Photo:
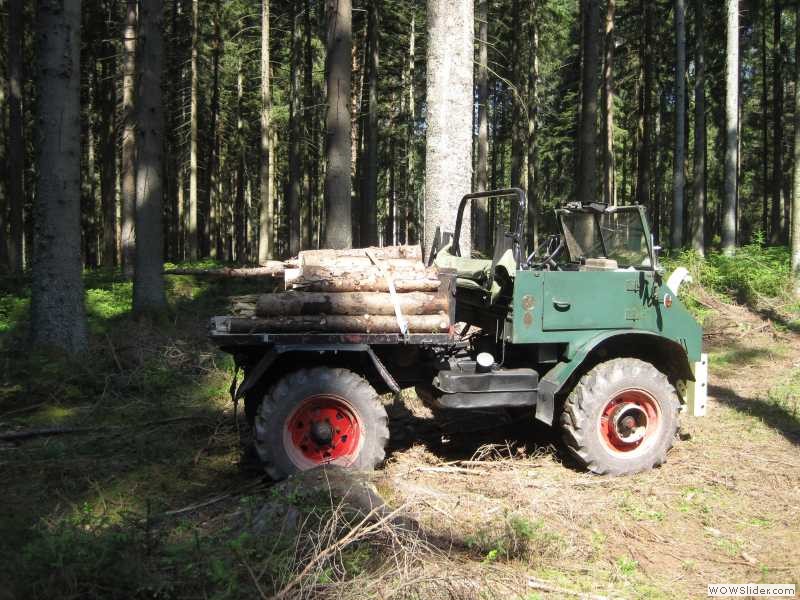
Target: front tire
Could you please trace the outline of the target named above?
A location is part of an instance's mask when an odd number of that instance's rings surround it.
[[[362,377],[348,370],[320,367],[296,371],[285,376],[269,389],[256,413],[255,422],[255,448],[269,475],[275,480],[281,480],[292,474],[326,464],[330,464],[360,470],[372,470],[383,461],[389,436],[387,414],[376,391]]]
[[[585,467],[596,474],[625,475],[648,470],[664,463],[678,430],[678,417],[680,406],[677,394],[667,377],[652,365],[637,359],[622,358],[600,363],[583,376],[567,398],[561,418],[563,438],[569,452]]]

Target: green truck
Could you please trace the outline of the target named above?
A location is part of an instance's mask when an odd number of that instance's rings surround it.
[[[254,446],[268,474],[277,479],[323,464],[371,470],[383,461],[389,437],[388,416],[379,396],[413,386],[421,399],[435,410],[512,409],[560,430],[566,450],[592,473],[622,475],[644,471],[664,463],[678,429],[680,412],[704,416],[707,390],[707,357],[702,351],[702,330],[679,299],[678,290],[688,273],[680,268],[666,280],[642,207],[573,203],[555,211],[559,232],[528,254],[524,234],[526,197],[520,189],[471,194],[461,199],[453,235],[438,236],[429,260],[439,267],[443,293],[448,294],[451,327],[448,333],[305,333],[241,332],[230,327],[230,317],[215,317],[211,323],[211,340],[234,357],[245,376],[231,393],[245,404],[245,412],[253,428]],[[493,248],[462,253],[462,225],[473,201],[490,199],[495,226]]]

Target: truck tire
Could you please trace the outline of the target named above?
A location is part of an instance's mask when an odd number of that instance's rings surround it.
[[[268,390],[256,414],[254,444],[257,452],[269,476],[276,480],[281,480],[292,474],[326,464],[331,464],[359,470],[371,470],[383,461],[389,436],[387,413],[373,387],[358,375],[348,370],[323,367],[296,371],[286,375]]]
[[[676,392],[666,376],[649,363],[633,358],[619,358],[600,363],[583,376],[567,398],[561,418],[563,438],[569,452],[590,471],[597,474],[626,475],[648,470],[664,463],[678,429],[679,400]]]

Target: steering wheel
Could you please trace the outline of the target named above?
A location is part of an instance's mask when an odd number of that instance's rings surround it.
[[[559,235],[552,235],[527,257],[527,265],[532,269],[540,269],[551,268],[554,270],[562,270],[556,261],[563,251],[565,246],[563,241]],[[538,261],[535,261],[535,257],[542,255]]]

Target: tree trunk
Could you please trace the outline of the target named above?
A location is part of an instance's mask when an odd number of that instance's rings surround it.
[[[603,76],[604,84],[603,88],[604,136],[605,146],[603,160],[604,173],[603,178],[604,202],[610,206],[616,206],[616,191],[614,143],[614,98],[615,94],[614,85],[615,19],[616,0],[607,0],[607,5],[605,23],[605,56]]]
[[[773,27],[773,136],[773,167],[770,242],[776,246],[784,242],[783,201],[782,195],[783,181],[783,139],[782,134],[784,125],[783,120],[783,91],[781,42],[782,30],[782,13],[781,0],[774,0]]]
[[[477,0],[477,13],[479,53],[478,62],[478,130],[476,176],[476,191],[481,192],[488,190],[488,160],[489,148],[488,125],[488,103],[489,99],[488,72],[488,0]],[[487,213],[488,203],[487,199],[480,199],[475,202],[475,241],[478,249],[485,254],[489,249],[488,215]]]
[[[364,137],[364,152],[362,160],[365,168],[363,174],[361,198],[360,245],[365,246],[371,246],[377,244],[377,207],[378,185],[378,80],[379,58],[379,12],[378,0],[370,0],[369,5],[368,34],[368,58],[365,62],[368,75],[368,112]]]
[[[312,0],[305,0],[304,9],[304,58],[305,62],[304,77],[304,134],[306,150],[303,154],[304,160],[304,174],[305,190],[303,247],[308,248],[313,248],[314,240],[314,201],[316,196],[314,170],[317,160],[314,154],[316,147],[314,138],[316,129],[314,115],[313,65],[312,24],[311,14],[312,6]]]
[[[302,191],[302,175],[300,145],[302,132],[301,123],[300,86],[301,37],[300,35],[299,20],[302,10],[301,0],[293,0],[293,26],[291,36],[290,94],[289,161],[289,196],[288,200],[289,244],[289,252],[291,256],[296,256],[301,249],[301,234],[300,203]]]
[[[270,170],[270,163],[273,159],[269,144],[270,138],[272,105],[271,101],[270,36],[270,0],[262,0],[261,63],[261,136],[260,187],[259,249],[258,254],[260,263],[274,258],[273,217],[273,182]]]
[[[791,268],[794,281],[794,296],[800,299],[800,3],[795,8],[795,76],[794,117],[794,192],[792,200],[791,229]]]
[[[327,131],[326,148],[325,208],[326,218],[324,245],[330,248],[346,248],[352,246],[351,193],[352,189],[351,172],[351,118],[350,109],[351,83],[352,17],[351,0],[327,0],[328,24],[327,51],[327,112],[326,127]]]
[[[390,293],[374,292],[311,293],[292,291],[280,293],[266,294],[258,297],[254,313],[260,317],[300,315],[348,315],[353,316],[372,315],[395,316],[395,302]],[[447,311],[449,306],[446,296],[420,292],[396,294],[397,304],[404,315],[429,315]]]
[[[419,218],[420,214],[416,182],[415,153],[415,133],[416,113],[415,90],[415,79],[416,71],[415,67],[416,53],[416,15],[413,8],[412,10],[409,39],[409,47],[407,59],[408,63],[408,118],[406,129],[407,154],[406,158],[407,166],[407,182],[409,191],[407,220],[406,218],[408,230],[407,243],[419,243]]]
[[[21,273],[23,269],[23,244],[24,226],[23,222],[24,190],[24,163],[25,155],[24,122],[22,108],[23,84],[23,49],[24,25],[23,0],[8,0],[8,53],[7,57],[9,86],[8,106],[9,116],[8,145],[8,191],[10,209],[9,218],[9,243],[7,248],[9,266],[12,272]]]
[[[316,332],[347,333],[400,333],[397,317],[391,316],[347,316],[337,315],[331,316],[323,315],[321,316],[288,316],[256,319],[231,317],[226,319],[230,333],[295,333]],[[450,325],[447,315],[406,316],[409,333],[427,333],[448,332]]]
[[[528,94],[528,184],[527,188],[528,204],[528,224],[529,246],[531,250],[538,247],[538,220],[537,161],[537,119],[539,102],[538,97],[539,64],[538,53],[539,42],[538,23],[538,0],[533,0],[530,11],[529,26],[530,61],[528,67],[529,71]]]
[[[123,131],[121,165],[121,184],[122,198],[121,221],[121,249],[123,269],[128,278],[133,276],[136,243],[135,228],[136,196],[136,173],[135,169],[136,143],[135,117],[136,57],[138,18],[138,0],[127,0],[123,49]]]
[[[513,81],[509,99],[512,104],[511,145],[511,187],[527,188],[527,180],[526,166],[527,158],[526,135],[527,129],[527,120],[523,118],[525,87],[528,78],[524,76],[523,65],[524,56],[522,38],[522,12],[520,0],[512,0],[512,75]]]
[[[644,15],[644,35],[642,39],[642,53],[643,83],[640,101],[641,137],[638,160],[637,195],[637,202],[641,205],[652,209],[650,198],[652,129],[652,93],[654,72],[653,57],[653,10],[652,3],[647,0],[641,0],[642,8]]]
[[[739,23],[738,0],[726,0],[727,24],[726,67],[725,134],[724,195],[722,213],[722,250],[727,255],[733,255],[735,251],[736,218],[737,175],[738,153],[738,111],[739,77],[738,71],[739,59]]]
[[[221,21],[223,17],[222,12],[221,0],[216,0],[214,11],[214,35],[212,55],[212,80],[209,133],[210,141],[205,176],[205,190],[203,194],[203,206],[198,215],[198,253],[204,257],[211,255],[212,241],[217,225],[214,221],[217,216],[214,206],[216,202],[215,193],[218,174],[219,148],[218,124],[220,108],[220,64],[223,47],[222,26]]]
[[[705,70],[704,14],[703,7],[704,0],[695,0],[695,35],[696,47],[695,70],[695,119],[694,142],[693,218],[692,223],[692,248],[702,257],[705,253],[705,234],[706,188],[706,172],[705,167],[707,150],[706,145]]]
[[[167,307],[162,273],[163,269],[162,238],[162,178],[164,122],[161,89],[163,54],[162,29],[163,0],[140,0],[140,60],[138,73],[137,138],[136,199],[136,228],[137,236],[133,304],[134,313],[142,315],[163,313]]]
[[[117,263],[117,185],[117,163],[116,159],[117,133],[115,114],[117,104],[116,81],[115,75],[117,71],[116,50],[111,38],[111,31],[105,30],[104,34],[106,38],[103,43],[102,77],[101,133],[102,162],[101,183],[101,191],[103,218],[103,242],[102,263],[105,268],[113,268]],[[116,14],[116,2],[113,0],[108,3],[107,9],[110,15]]]
[[[235,260],[241,264],[246,263],[247,234],[246,183],[244,125],[243,116],[244,79],[242,60],[238,60],[236,112],[237,117],[236,158],[237,163],[236,180],[236,195],[234,209],[234,226]]]
[[[767,44],[768,14],[767,3],[763,2],[760,7],[761,13],[761,71],[762,85],[761,106],[760,110],[761,116],[762,140],[761,158],[762,170],[762,231],[765,239],[769,239],[770,222],[769,207],[769,199],[770,185],[768,169],[769,159],[769,147],[768,109],[769,105],[768,98],[768,57]]]
[[[450,0],[428,0],[427,111],[424,244],[426,249],[431,248],[437,226],[448,232],[454,231],[457,209],[461,197],[471,191],[473,101],[474,14],[472,1]],[[465,218],[462,225],[461,249],[463,256],[470,256],[471,250],[470,219]]]
[[[579,148],[580,155],[579,182],[578,199],[583,202],[596,201],[597,189],[596,159],[597,151],[597,96],[598,82],[599,48],[600,0],[585,0],[586,15],[584,23],[583,42],[582,89],[582,100]]]
[[[199,94],[199,0],[192,0],[191,66],[190,128],[190,149],[188,213],[187,250],[187,259],[196,261],[199,257],[199,246],[200,232],[198,226],[198,182]]]
[[[683,235],[684,227],[683,223],[685,188],[685,176],[686,108],[686,38],[685,5],[684,0],[675,0],[676,59],[675,90],[676,105],[675,116],[674,185],[674,191],[672,207],[671,240],[672,249],[677,249],[683,247]]]
[[[65,0],[59,3],[40,2],[37,21],[39,62],[37,123],[39,128],[38,161],[38,177],[34,221],[35,225],[31,293],[31,331],[34,344],[41,347],[55,347],[73,354],[84,351],[88,344],[81,265],[80,196],[81,135],[80,128],[80,78],[81,0]]]

